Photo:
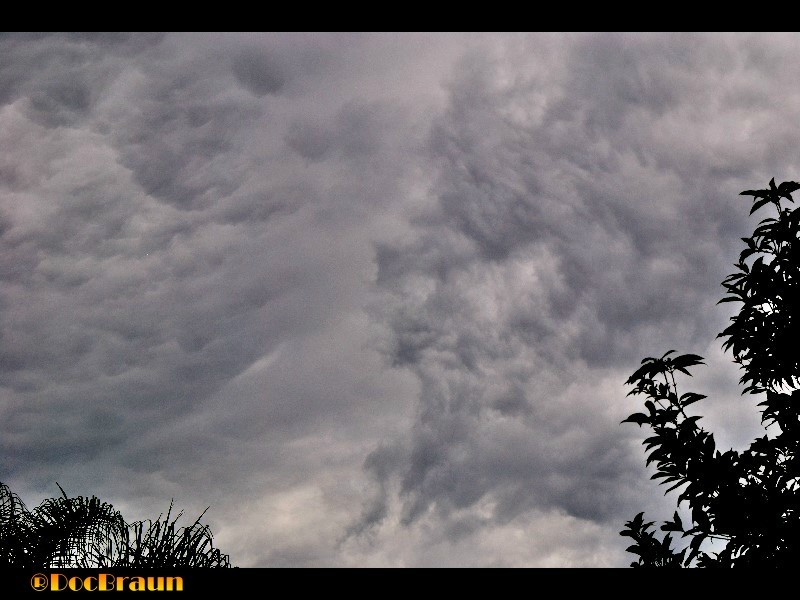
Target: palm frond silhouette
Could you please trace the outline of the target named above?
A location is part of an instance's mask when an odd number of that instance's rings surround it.
[[[0,567],[49,568],[156,567],[189,567],[212,568],[231,566],[229,556],[214,547],[212,534],[208,526],[200,522],[204,512],[190,526],[178,527],[177,522],[183,515],[182,511],[172,518],[173,508],[172,503],[165,517],[128,524],[119,511],[96,497],[68,497],[62,488],[60,497],[46,499],[33,510],[29,510],[18,496],[0,481]]]

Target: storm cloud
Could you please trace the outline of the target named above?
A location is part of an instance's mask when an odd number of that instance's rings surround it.
[[[669,499],[648,478],[637,428],[618,424],[636,406],[622,384],[642,358],[674,348],[709,357],[689,385],[709,396],[707,421],[723,444],[742,444],[759,424],[753,403],[737,394],[738,373],[715,339],[731,313],[717,301],[742,237],[753,226],[739,191],[797,177],[800,160],[800,42],[796,36],[693,34],[207,34],[3,35],[0,48],[0,478],[30,503],[56,493],[56,480],[71,494],[96,494],[121,509],[128,519],[153,517],[174,501],[189,513],[203,510],[219,544],[240,566],[620,566],[629,563],[618,530],[637,512],[671,514]]]

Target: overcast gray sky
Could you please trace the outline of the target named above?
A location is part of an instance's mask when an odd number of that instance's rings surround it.
[[[734,309],[716,304],[741,242],[756,223],[739,191],[800,177],[800,37],[795,35],[663,34],[182,34],[159,35],[3,35],[0,46],[0,477],[30,505],[57,493],[56,480],[70,495],[99,495],[132,520],[165,512],[171,498],[193,518],[204,509],[219,546],[240,566],[625,566],[631,561],[618,530],[640,510],[665,519],[676,502],[649,480],[638,427],[618,423],[637,407],[623,383],[642,358],[675,349],[708,357],[685,387],[711,396],[698,406],[721,446],[743,445],[759,427],[753,397],[739,397],[738,372],[715,338]]]

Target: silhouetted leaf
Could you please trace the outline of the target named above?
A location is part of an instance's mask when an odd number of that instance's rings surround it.
[[[640,426],[650,421],[650,417],[642,413],[635,413],[625,419],[620,423],[631,422],[641,425]]]
[[[691,393],[686,393],[681,396],[680,399],[683,406],[687,406],[691,404],[707,397],[707,396],[701,394],[690,392]]]
[[[800,189],[800,184],[794,181],[782,182],[778,188],[779,194],[783,197],[793,201],[790,194],[799,189]]]
[[[770,202],[770,199],[764,199],[756,202],[752,206],[749,214],[753,214],[755,211],[762,207],[766,204]]]
[[[756,198],[763,198],[768,196],[768,190],[747,190],[740,193],[739,195],[748,195],[753,196]]]

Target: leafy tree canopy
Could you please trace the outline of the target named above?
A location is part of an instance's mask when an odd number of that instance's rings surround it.
[[[634,540],[628,551],[638,556],[632,567],[730,566],[796,566],[800,560],[800,463],[797,458],[800,441],[800,329],[798,317],[800,302],[800,210],[787,208],[800,184],[790,181],[776,186],[773,178],[766,189],[741,192],[753,200],[750,215],[765,206],[774,209],[774,215],[761,220],[751,237],[741,239],[746,245],[735,265],[737,270],[722,282],[727,294],[720,302],[740,302],[742,307],[719,337],[724,338],[723,350],[730,351],[744,373],[739,382],[745,386],[742,393],[759,395],[765,435],[754,440],[744,452],[717,450],[713,434],[697,425],[702,416],[690,416],[685,409],[706,397],[692,392],[679,393],[675,374],[690,376],[690,368],[704,363],[702,357],[692,354],[676,355],[673,349],[659,358],[647,357],[626,382],[634,387],[628,395],[643,395],[645,412],[632,413],[625,421],[649,427],[653,435],[644,440],[648,464],[655,463],[657,472],[651,477],[679,492],[678,505],[687,504],[691,521],[683,522],[678,513],[660,526],[661,537],[652,521],[646,521],[642,512],[626,523],[621,534]]]

